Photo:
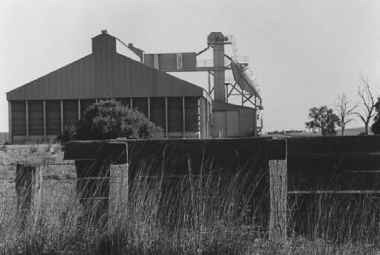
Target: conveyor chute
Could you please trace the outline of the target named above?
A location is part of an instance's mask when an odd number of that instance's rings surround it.
[[[254,77],[253,73],[246,65],[242,65],[237,62],[233,60],[231,60],[231,66],[234,79],[236,82],[240,87],[240,88],[257,97],[261,99],[260,92],[260,88],[256,77]]]

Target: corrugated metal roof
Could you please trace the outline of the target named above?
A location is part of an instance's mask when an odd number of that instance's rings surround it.
[[[94,60],[93,55],[89,55],[68,65],[39,78],[13,90],[7,93],[7,101],[18,100],[30,100],[53,99],[65,99],[88,98],[93,98],[95,89],[94,84]]]
[[[143,64],[111,50],[99,50],[81,59],[13,90],[7,93],[7,101],[19,100],[70,99],[103,98],[122,97],[154,97],[197,96],[201,97],[205,94],[202,88],[173,76]],[[113,37],[107,34],[102,34],[92,39],[94,40],[101,40],[103,36]]]

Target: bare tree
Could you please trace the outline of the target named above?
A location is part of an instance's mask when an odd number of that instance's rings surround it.
[[[339,119],[340,119],[339,124],[341,127],[341,134],[343,137],[344,133],[346,124],[347,124],[354,120],[352,117],[355,113],[354,110],[358,107],[358,103],[354,103],[352,106],[352,101],[348,99],[344,92],[343,94],[339,95],[338,94],[337,100],[338,100],[335,104],[338,113]]]
[[[358,89],[358,94],[361,99],[362,103],[363,103],[364,113],[356,112],[355,113],[363,122],[365,126],[365,134],[368,135],[369,133],[369,125],[371,120],[375,115],[375,110],[376,98],[378,98],[372,94],[374,93],[371,92],[368,80],[361,76],[361,79],[363,86],[361,84]]]

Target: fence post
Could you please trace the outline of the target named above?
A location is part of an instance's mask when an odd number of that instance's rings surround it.
[[[129,192],[128,179],[129,163],[119,165],[115,165],[111,167],[111,174],[110,172],[111,177],[110,198],[109,217],[110,215],[110,222],[116,226],[119,224],[123,225],[123,222],[119,222],[117,217],[122,217],[118,219],[125,219],[124,215],[128,213],[128,200]]]
[[[43,174],[42,176],[43,170],[44,165],[37,165],[34,175],[34,181],[33,200],[34,222],[34,226],[33,227],[35,231],[35,227],[36,228],[39,217],[42,200],[42,190]]]
[[[281,242],[286,239],[287,235],[287,160],[270,160],[269,163],[270,189],[270,209],[269,232],[269,240],[276,242]]]
[[[24,229],[26,221],[31,208],[32,188],[32,183],[33,175],[35,171],[35,165],[31,165],[19,163],[16,166],[16,175],[15,182],[16,186],[17,202],[17,209],[19,216],[21,219],[21,224]]]
[[[40,164],[36,165],[37,164],[18,163],[16,166],[16,178],[15,178],[17,198],[17,207],[19,215],[21,218],[22,227],[25,227],[28,215],[32,212],[34,216],[33,228],[35,228],[38,220],[42,199],[42,183],[43,179],[42,175],[43,165]]]

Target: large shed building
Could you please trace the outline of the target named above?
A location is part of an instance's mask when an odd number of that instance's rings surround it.
[[[197,67],[196,53],[152,54],[142,54],[142,50],[135,48],[131,44],[127,47],[140,56],[141,62],[137,61],[118,53],[116,49],[118,39],[110,35],[104,29],[102,33],[92,39],[92,53],[76,61],[11,91],[6,94],[9,106],[9,138],[11,143],[44,142],[52,142],[68,127],[76,123],[84,113],[88,106],[101,99],[113,98],[125,105],[136,108],[157,125],[164,129],[164,137],[169,138],[251,137],[257,135],[257,125],[256,119],[258,107],[248,107],[229,104],[226,99],[231,92],[227,93],[224,73],[227,68],[231,69],[232,63],[225,67],[224,41],[219,41],[219,37],[224,37],[220,32],[212,32],[208,38],[209,47],[213,48],[214,58],[212,67]],[[210,96],[212,92],[166,73],[172,71],[207,71],[214,76],[214,99]],[[240,77],[237,82],[241,84]]]
[[[99,99],[114,98],[124,104],[136,108],[157,125],[163,127],[165,137],[176,138],[206,138],[210,137],[211,100],[205,90],[195,85],[143,64],[116,52],[116,39],[105,31],[92,39],[92,53],[70,64],[6,93],[9,106],[10,141],[14,143],[37,142],[46,142],[54,140],[66,127],[74,124],[83,114],[87,107]]]

